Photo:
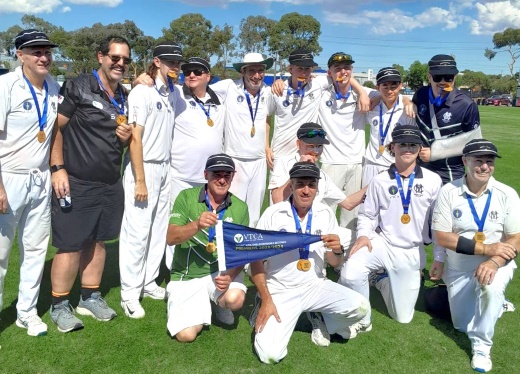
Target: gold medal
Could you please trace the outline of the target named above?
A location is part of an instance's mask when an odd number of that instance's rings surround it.
[[[254,137],[256,132],[255,128],[256,127],[252,126],[251,131],[251,137]]]
[[[486,238],[484,233],[479,231],[480,232],[476,232],[474,236],[474,240],[479,243],[483,243]]]
[[[445,87],[443,89],[444,92],[448,92],[448,93],[452,91],[453,89],[453,87],[449,86]]]
[[[306,77],[297,77],[297,81],[300,82],[304,83],[307,80]]]
[[[401,221],[403,224],[407,224],[410,223],[411,219],[410,215],[408,214],[403,214],[401,217]]]
[[[385,146],[384,145],[380,145],[379,148],[379,153],[382,154],[383,154],[385,150]]]
[[[207,125],[211,127],[213,127],[214,123],[211,118],[208,117],[207,121]]]
[[[177,72],[172,70],[170,70],[167,74],[167,76],[173,79],[176,79],[178,76]]]
[[[40,130],[37,135],[37,138],[38,142],[42,143],[46,140],[46,136],[43,130]]]
[[[121,114],[116,117],[116,122],[119,126],[120,125],[127,123],[127,117],[124,115]]]
[[[206,251],[209,253],[214,253],[216,250],[216,246],[213,242],[209,242],[206,247]]]
[[[306,272],[310,270],[311,266],[311,262],[307,259],[300,259],[297,263],[297,269],[300,271]]]

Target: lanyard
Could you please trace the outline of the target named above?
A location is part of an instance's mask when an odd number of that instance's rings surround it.
[[[302,230],[298,214],[293,204],[292,203],[292,198],[291,200],[291,206],[294,219],[297,232],[302,234]],[[307,221],[305,233],[307,234],[311,234],[312,214],[312,208],[311,206],[307,215]],[[307,260],[309,255],[309,249],[310,245],[307,245],[303,248],[299,248],[300,254],[300,259],[305,260]]]
[[[121,104],[118,103],[108,92],[105,88],[98,74],[97,70],[94,69],[92,73],[94,73],[93,74],[97,80],[100,86],[105,92],[109,98],[113,105],[119,113],[119,114],[124,115],[124,102],[125,102],[123,94],[121,88],[121,86],[119,86],[120,95],[121,99]]]
[[[491,199],[492,193],[490,189],[487,199],[485,207],[481,218],[479,218],[474,204],[470,195],[466,193],[466,197],[470,207],[474,220],[478,227],[478,231],[482,233],[487,215],[489,210]]]
[[[39,124],[39,128],[42,132],[47,122],[48,100],[49,93],[48,92],[48,85],[46,81],[44,81],[44,86],[45,94],[44,103],[43,114],[41,113],[39,103],[33,86],[29,80],[23,75],[24,78],[29,87],[30,91],[36,107],[38,116]]]
[[[163,94],[160,91],[157,87],[155,80],[154,82],[154,86],[156,90],[161,96],[166,97],[171,93],[174,92],[174,86],[170,77],[167,77],[167,80],[170,91],[169,93]]]
[[[254,112],[253,111],[251,100],[249,94],[245,88],[244,90],[245,94],[250,113],[250,115],[252,120],[252,124],[253,128],[255,125],[255,121],[257,113],[260,100],[261,91],[261,87],[259,91],[258,90],[256,106]]]
[[[303,99],[305,95],[305,89],[302,85],[302,82],[300,81],[299,80],[297,84],[297,88],[294,92],[292,89],[290,85],[288,85],[287,92],[287,102],[289,98],[291,95],[299,96]]]
[[[415,169],[409,177],[409,179],[406,198],[405,197],[402,184],[401,177],[396,169],[394,171],[396,180],[402,203],[403,209],[404,214],[408,214],[411,198],[411,193],[415,176]]]
[[[388,133],[389,127],[391,123],[393,115],[397,106],[399,103],[399,97],[394,105],[387,124],[386,125],[384,131],[383,130],[383,107],[382,109],[383,104],[381,101],[379,104],[379,129],[380,141],[380,145],[384,145],[384,142],[386,137]]]
[[[345,99],[343,100],[347,101],[352,91],[352,86],[350,85],[348,90],[345,96],[342,95],[340,91],[338,82],[337,81],[335,82],[336,86],[336,100],[340,100]]]
[[[210,105],[206,111],[205,105],[200,100],[200,99],[195,96],[193,96],[195,100],[199,106],[203,111],[205,114],[207,118],[209,124],[209,121],[211,121],[210,116]]]
[[[441,90],[438,97],[434,98],[433,93],[431,86],[430,85],[429,92],[429,99],[430,103],[438,107],[442,106],[445,102],[447,99],[449,95],[449,93],[443,97],[443,89],[441,89]]]
[[[215,239],[216,234],[216,230],[215,226],[210,226],[208,229],[208,239],[209,243],[213,243]],[[205,194],[205,202],[207,206],[209,212],[213,212],[214,211],[209,200],[208,194],[206,189]],[[218,220],[222,220],[224,215],[227,208],[224,208],[219,212],[218,216]]]

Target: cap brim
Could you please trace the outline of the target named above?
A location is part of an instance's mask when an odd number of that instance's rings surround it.
[[[386,76],[376,81],[378,85],[385,82],[397,82],[401,83],[402,81],[402,79],[401,78],[397,79],[396,78],[395,76],[391,76],[387,77]]]
[[[168,61],[178,61],[180,62],[185,61],[182,56],[168,55],[164,55],[162,56],[154,56],[161,60]]]
[[[291,176],[290,174],[290,179],[299,178],[319,179],[321,179],[320,175],[318,173],[317,177],[316,175],[309,175],[309,173],[305,171],[296,171],[298,172],[294,172]]]
[[[422,140],[419,138],[412,136],[401,136],[403,137],[394,138],[393,141],[395,143],[406,143],[417,144],[422,145]]]
[[[290,62],[290,65],[293,65],[303,67],[315,67],[319,65],[313,61],[308,61],[308,60],[306,61],[296,61]]]
[[[305,143],[309,144],[318,145],[322,145],[320,144],[326,145],[330,144],[330,141],[325,138],[324,138],[317,136],[316,137],[308,138],[310,137],[306,137],[298,138]]]
[[[497,152],[489,151],[474,151],[476,152],[471,152],[464,154],[465,157],[474,156],[492,156],[498,158],[503,158],[496,153]]]
[[[194,69],[199,68],[204,69],[204,70],[209,72],[210,70],[204,65],[200,63],[196,63],[190,62],[191,63],[186,63],[182,64],[181,69],[182,70]]]
[[[30,47],[47,47],[54,48],[58,47],[58,45],[47,41],[42,41],[34,40],[34,41],[23,43],[25,44],[20,45],[17,49],[20,49]]]
[[[457,68],[455,67],[444,67],[440,66],[438,67],[430,67],[429,72],[433,75],[457,75],[459,72]]]
[[[216,165],[205,169],[206,171],[215,172],[220,171],[231,172],[235,172],[235,169],[231,166],[227,165]]]
[[[274,63],[274,59],[270,57],[262,61],[256,62],[251,62],[243,63],[245,62],[237,63],[233,63],[233,66],[237,72],[241,72],[243,67],[250,65],[264,65],[266,70],[268,70],[272,67]]]

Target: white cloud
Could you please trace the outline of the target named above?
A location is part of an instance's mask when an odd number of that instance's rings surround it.
[[[68,3],[79,5],[97,5],[109,7],[116,7],[121,4],[124,0],[64,0]]]
[[[50,13],[62,4],[62,1],[58,0],[0,0],[0,13],[25,13],[29,14],[46,13]]]
[[[71,7],[67,6],[66,6],[62,8],[61,11],[62,13],[66,13],[71,11],[72,10]]]
[[[477,35],[488,34],[490,35],[496,32],[500,32],[509,27],[517,28],[520,24],[520,0],[513,0],[511,1],[499,1],[477,2],[475,6],[477,13],[476,18],[471,21],[471,33]]]

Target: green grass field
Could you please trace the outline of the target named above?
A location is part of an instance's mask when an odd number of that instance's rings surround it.
[[[268,366],[260,363],[254,354],[252,346],[252,331],[247,320],[250,312],[255,290],[250,286],[244,308],[236,315],[237,325],[231,328],[213,325],[205,329],[197,341],[191,344],[182,344],[170,338],[166,331],[166,302],[146,299],[142,302],[147,316],[141,320],[133,320],[126,317],[119,306],[120,296],[118,265],[118,242],[109,245],[102,289],[107,301],[120,314],[114,321],[100,322],[84,316],[85,330],[67,334],[59,333],[49,318],[50,294],[50,264],[56,250],[49,248],[38,308],[40,315],[50,328],[46,337],[29,337],[26,332],[15,326],[19,255],[16,246],[11,253],[9,270],[4,285],[4,309],[0,314],[0,373],[98,373],[147,373],[152,372],[195,373],[336,373],[470,373],[471,348],[467,336],[454,330],[450,323],[430,317],[425,311],[420,296],[413,321],[405,326],[390,319],[380,296],[374,292],[371,298],[373,309],[373,331],[346,342],[334,340],[328,348],[317,347],[310,340],[310,326],[305,319],[301,319],[291,339],[287,358],[277,365]],[[484,136],[495,142],[503,159],[498,160],[495,176],[501,181],[520,191],[520,176],[516,169],[519,158],[516,154],[520,135],[520,108],[494,107],[480,107]],[[497,322],[492,356],[494,373],[515,373],[518,368],[517,347],[520,340],[519,312],[507,313]],[[507,290],[507,297],[520,308],[520,285],[518,279],[513,279]],[[71,294],[80,296],[77,284]],[[162,270],[161,277],[165,280],[169,274]]]

